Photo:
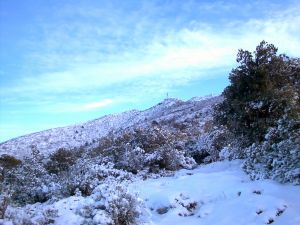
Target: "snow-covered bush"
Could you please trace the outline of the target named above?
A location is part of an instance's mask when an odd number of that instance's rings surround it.
[[[142,148],[133,146],[133,148],[128,144],[124,146],[124,151],[119,160],[119,162],[116,162],[117,167],[124,169],[128,171],[136,174],[139,171],[144,169],[145,165],[145,152]]]
[[[142,206],[142,202],[134,195],[128,192],[124,187],[120,185],[120,186],[109,187],[109,189],[105,192],[100,192],[101,196],[105,198],[105,206],[107,207],[106,211],[111,215],[113,222],[116,225],[127,225],[140,224],[139,221],[139,217],[142,215],[143,211]]]
[[[152,165],[157,162],[161,169],[162,168],[169,170],[173,170],[174,171],[183,168],[187,169],[191,169],[195,167],[196,163],[193,158],[190,157],[185,155],[184,151],[180,151],[171,147],[165,146],[163,147],[158,149],[158,153],[157,154],[159,161],[153,162],[152,161]]]
[[[126,183],[119,183],[114,180],[108,180],[105,184],[100,185],[96,188],[95,188],[91,197],[93,200],[88,202],[79,208],[77,210],[77,214],[85,218],[84,224],[103,224],[126,225],[130,225],[141,224],[142,220],[144,220],[146,215],[145,207],[143,203],[136,194],[130,193],[125,187]]]
[[[201,135],[194,145],[191,147],[190,152],[189,154],[195,159],[197,163],[207,163],[217,161],[220,159],[220,151],[225,147],[227,147],[230,141],[230,135],[228,131],[222,128],[213,128],[213,129]]]
[[[102,158],[94,158],[92,159],[81,159],[74,165],[70,168],[69,173],[61,177],[60,176],[60,181],[61,185],[65,188],[65,196],[74,195],[77,188],[84,196],[90,195],[95,187],[103,182],[107,179],[112,178],[119,181],[128,180],[132,177],[128,172],[114,168],[114,164],[109,162],[105,162],[106,160]]]
[[[0,156],[0,166],[4,169],[8,170],[14,168],[18,166],[22,163],[21,160],[17,159],[14,157],[10,155],[8,155],[4,154]]]
[[[222,160],[231,160],[244,158],[246,157],[245,152],[244,152],[239,144],[239,140],[238,138],[234,139],[232,137],[228,137],[227,142],[226,140],[227,145],[220,150],[219,155],[219,159]]]
[[[109,142],[106,137],[104,141],[100,140],[100,143],[110,143],[110,146],[103,145],[102,147],[97,147],[97,152],[102,154],[115,164],[115,168],[125,170],[133,173],[137,173],[143,170],[148,170],[151,172],[157,171],[157,167],[159,169],[176,170],[182,168],[191,169],[196,165],[195,161],[186,153],[185,143],[189,141],[188,135],[177,131],[175,132],[155,124],[145,129],[146,128],[129,129],[125,131],[120,135],[110,136],[111,140]],[[98,150],[102,148],[102,151]]]
[[[247,154],[246,160],[244,166],[245,171],[250,174],[252,179],[265,178],[271,178],[283,183],[287,182],[291,182],[296,184],[300,184],[300,123],[296,121],[285,122],[282,120],[280,120],[276,128],[270,128],[265,136],[264,142],[257,144],[253,144],[252,146],[248,147],[246,152]]]
[[[28,205],[22,208],[16,208],[8,207],[7,212],[5,216],[5,220],[7,224],[18,225],[47,225],[54,224],[55,220],[58,216],[58,210],[50,207],[45,207],[44,209],[41,205],[37,204],[38,205]]]
[[[56,192],[59,185],[55,183],[55,178],[48,173],[44,167],[43,163],[44,157],[36,150],[34,150],[31,157],[26,157],[23,161],[21,165],[7,172],[3,183],[4,189],[9,191],[11,197],[11,201],[15,204],[22,205],[29,203],[44,202],[50,199]]]
[[[0,194],[3,190],[1,189],[3,189],[7,180],[7,177],[11,172],[22,164],[21,160],[17,159],[14,157],[10,155],[9,155],[4,154],[0,156],[0,183],[1,181],[0,188]]]
[[[220,161],[221,160],[230,160],[232,157],[230,146],[225,146],[227,147],[222,148],[219,154]]]

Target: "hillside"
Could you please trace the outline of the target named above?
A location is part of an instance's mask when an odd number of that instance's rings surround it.
[[[269,224],[290,225],[299,224],[300,198],[300,188],[291,184],[283,184],[267,179],[256,180],[249,170],[248,159],[234,157],[235,151],[230,145],[235,141],[227,130],[213,124],[213,109],[216,104],[223,102],[221,96],[200,98],[196,97],[186,101],[175,99],[168,99],[144,111],[134,110],[118,114],[105,116],[95,120],[72,126],[52,129],[16,138],[1,144],[0,169],[0,224],[9,225],[44,225],[48,224],[65,225],[142,225],[201,224],[205,225],[224,224]]]
[[[117,114],[108,115],[100,118],[76,125],[58,128],[55,128],[31,134],[9,140],[0,144],[0,154],[8,154],[20,158],[31,155],[32,148],[37,148],[43,155],[48,155],[61,148],[69,149],[78,148],[82,146],[91,145],[99,141],[100,138],[104,137],[111,132],[120,133],[127,128],[146,127],[150,125],[154,121],[159,123],[168,125],[170,121],[177,122],[179,123],[185,121],[190,124],[193,119],[198,123],[202,124],[211,117],[211,106],[220,101],[221,97],[209,97],[201,98],[197,97],[188,101],[184,101],[176,99],[166,99],[162,102],[144,111],[133,110]],[[197,129],[201,129],[201,127],[197,127]]]

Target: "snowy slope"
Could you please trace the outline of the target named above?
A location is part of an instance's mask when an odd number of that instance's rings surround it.
[[[87,142],[91,142],[109,133],[113,129],[118,129],[126,125],[130,125],[130,121],[140,112],[134,110],[118,114],[109,115],[101,118],[77,125],[51,129],[44,131],[31,134],[10,140],[0,144],[0,154],[10,154],[15,156],[21,158],[29,155],[33,146],[37,148],[40,152],[46,155],[60,148],[64,148],[71,149],[77,147],[83,146]]]
[[[142,199],[146,200],[146,204],[151,212],[150,221],[154,224],[168,225],[177,224],[193,225],[200,224],[206,225],[259,224],[267,224],[273,220],[276,225],[293,225],[300,224],[300,188],[297,186],[279,184],[270,180],[250,181],[246,174],[240,169],[240,161],[233,161],[231,162],[219,162],[206,165],[198,168],[192,171],[186,170],[181,170],[173,177],[146,180],[134,183],[129,187],[133,191],[138,191]],[[168,206],[168,211],[164,214],[158,214],[157,210]],[[196,206],[187,210],[192,203],[196,203]]]
[[[0,154],[9,154],[19,158],[23,158],[31,153],[32,148],[36,148],[45,155],[47,155],[61,148],[71,149],[76,148],[97,142],[100,138],[105,136],[110,132],[121,132],[128,127],[143,126],[148,126],[152,121],[163,122],[167,123],[172,120],[176,120],[181,122],[194,117],[198,116],[198,120],[206,120],[210,115],[212,105],[221,100],[220,97],[207,97],[205,98],[194,98],[188,101],[183,101],[176,99],[167,99],[157,105],[150,108],[144,111],[133,110],[117,114],[108,115],[101,118],[77,125],[51,129],[27,135],[4,142],[0,144]]]
[[[240,169],[241,161],[229,161],[218,162],[199,167],[193,170],[181,170],[177,172],[171,177],[166,177],[144,180],[137,178],[128,185],[129,193],[138,192],[140,198],[144,201],[145,213],[140,224],[163,225],[179,225],[183,224],[188,225],[231,225],[235,224],[252,225],[274,224],[279,225],[295,225],[300,224],[300,188],[289,184],[283,185],[270,180],[250,181],[246,174]],[[47,209],[58,210],[57,215],[53,219],[55,225],[81,225],[85,219],[79,214],[91,204],[97,205],[97,200],[93,195],[88,197],[74,196],[57,201],[53,203],[37,203],[33,205],[27,205],[26,210],[34,215],[38,220],[39,214]],[[92,224],[105,224],[106,218],[103,212],[99,209],[93,221],[99,221]],[[15,214],[22,215],[22,209],[9,207],[8,211]],[[5,225],[11,224],[7,221],[3,221]]]

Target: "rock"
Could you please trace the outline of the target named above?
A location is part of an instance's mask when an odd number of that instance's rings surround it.
[[[168,212],[169,211],[169,207],[162,207],[160,208],[159,208],[155,211],[159,214],[164,214]]]

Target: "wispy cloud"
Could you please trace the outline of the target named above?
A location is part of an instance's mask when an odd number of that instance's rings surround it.
[[[300,4],[289,0],[285,7],[275,1],[266,2],[256,1],[246,4],[241,8],[240,4],[234,2],[218,1],[212,3],[193,0],[187,1],[141,1],[135,2],[119,1],[117,8],[114,1],[101,1],[101,7],[94,2],[82,3],[75,5],[64,5],[55,11],[51,18],[47,18],[42,15],[38,18],[37,22],[30,27],[31,35],[24,37],[18,46],[25,51],[21,52],[24,61],[20,67],[21,72],[16,79],[12,79],[0,85],[0,96],[1,104],[13,112],[25,113],[24,109],[42,112],[88,112],[126,102],[143,102],[147,96],[156,97],[180,87],[187,85],[195,80],[215,76],[217,70],[222,69],[224,78],[235,64],[236,51],[241,48],[251,50],[263,39],[276,45],[280,52],[295,56],[300,53]],[[6,72],[1,69],[0,76],[5,78]]]
[[[54,108],[54,112],[77,112],[88,111],[97,109],[111,105],[114,101],[111,99],[104,99],[102,100],[97,102],[85,103],[78,103],[80,104],[72,103],[60,105],[57,105],[55,109]],[[51,112],[51,109],[50,110]]]
[[[106,106],[113,103],[113,100],[111,99],[107,99],[103,100],[99,102],[89,103],[82,106],[83,109],[88,110],[99,108]]]
[[[190,75],[188,71],[182,73],[180,77],[176,71],[192,68],[205,69],[210,69],[216,67],[229,67],[233,65],[236,53],[238,48],[252,49],[257,43],[263,39],[273,43],[279,47],[281,51],[294,55],[300,52],[300,40],[296,34],[300,34],[300,17],[297,13],[296,7],[300,10],[300,6],[294,6],[293,8],[274,15],[270,18],[265,20],[253,19],[246,21],[235,21],[224,25],[223,29],[217,31],[211,27],[205,27],[201,26],[197,28],[191,29],[186,28],[170,32],[164,36],[156,36],[144,46],[133,49],[130,48],[118,54],[108,54],[107,59],[103,59],[98,62],[93,61],[80,63],[57,72],[52,72],[42,73],[38,75],[24,77],[12,87],[4,88],[2,92],[9,93],[20,92],[24,93],[43,92],[61,93],[76,90],[91,90],[101,88],[131,80],[143,78],[160,81],[161,76],[167,76],[171,79],[180,79],[185,76],[203,76],[202,73]],[[64,54],[55,55],[55,60],[61,62],[72,61]],[[91,58],[89,54],[95,54],[90,52],[86,53],[82,52],[79,45],[74,47],[82,54],[82,58]],[[53,38],[52,42],[57,44],[61,39],[60,35]],[[85,33],[84,29],[77,31]],[[73,42],[67,38],[66,42]],[[48,57],[47,55],[40,58]]]

